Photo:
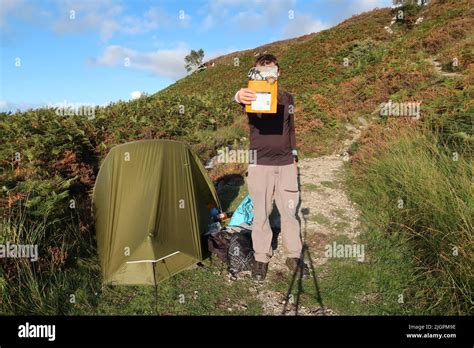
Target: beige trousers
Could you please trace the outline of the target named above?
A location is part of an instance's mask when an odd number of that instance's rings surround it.
[[[254,217],[252,231],[252,239],[255,256],[256,261],[268,263],[273,254],[271,242],[273,236],[269,221],[269,216],[272,210],[274,197],[277,208],[281,217],[281,230],[283,245],[286,251],[287,257],[295,257],[299,259],[302,247],[299,222],[296,217],[296,211],[299,201],[299,194],[296,169],[294,164],[280,166],[256,165],[249,165],[248,170],[248,179],[247,181],[249,193],[254,205]]]

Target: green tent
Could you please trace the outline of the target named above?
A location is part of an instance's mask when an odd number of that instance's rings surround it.
[[[202,260],[204,256],[200,238],[210,222],[210,206],[221,208],[213,185],[198,157],[184,143],[167,140],[143,140],[124,144],[112,148],[102,164],[94,187],[92,203],[103,282],[110,284],[156,284]]]

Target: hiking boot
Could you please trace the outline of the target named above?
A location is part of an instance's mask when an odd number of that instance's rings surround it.
[[[257,261],[255,261],[252,270],[252,275],[253,279],[260,282],[265,280],[268,268],[268,263],[261,262]]]
[[[285,263],[293,275],[296,271],[299,275],[301,271],[301,266],[303,270],[303,278],[307,278],[310,274],[309,269],[306,263],[305,263],[299,258],[287,258]]]

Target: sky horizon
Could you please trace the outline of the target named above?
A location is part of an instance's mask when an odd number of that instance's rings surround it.
[[[153,94],[185,76],[184,57],[193,49],[203,49],[205,53],[204,61],[229,53],[253,48],[276,41],[297,37],[330,28],[350,17],[373,9],[391,6],[392,0],[199,0],[195,1],[147,0],[0,0],[0,111],[11,111],[42,107],[66,102],[74,104],[107,105],[112,102],[136,98],[141,93]]]

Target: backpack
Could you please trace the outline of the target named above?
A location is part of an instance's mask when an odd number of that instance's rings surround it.
[[[220,230],[215,232],[211,233],[207,236],[207,242],[208,250],[213,254],[214,254],[225,263],[228,263],[228,252],[230,244],[230,236],[226,231]]]
[[[234,278],[235,278],[238,273],[242,271],[250,271],[254,263],[254,253],[252,245],[251,232],[252,231],[244,230],[237,233],[233,233],[230,239],[229,247],[228,252],[228,263],[229,271]]]
[[[240,271],[251,271],[254,261],[254,253],[252,245],[251,231],[247,230],[243,230],[235,233],[229,233],[224,230],[220,230],[220,231],[212,233],[208,236],[207,242],[208,250],[215,255],[221,260],[227,264],[228,270],[234,279]]]

